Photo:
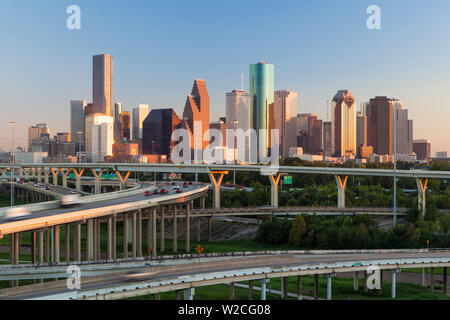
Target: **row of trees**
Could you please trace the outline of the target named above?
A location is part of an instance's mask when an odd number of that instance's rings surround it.
[[[282,219],[274,218],[261,224],[256,236],[258,242],[269,244],[288,244],[292,247],[303,249],[359,249],[400,248],[422,248],[427,247],[427,239],[432,247],[446,248],[450,246],[450,233],[441,224],[439,220],[427,221],[419,218],[414,222],[409,222],[386,229],[380,228],[371,216],[346,216],[334,217],[299,215],[293,221]]]

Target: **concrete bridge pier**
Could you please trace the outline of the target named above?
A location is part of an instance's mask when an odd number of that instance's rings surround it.
[[[318,274],[315,274],[314,277],[314,300],[318,300],[319,296],[318,291],[319,284],[317,283],[319,282],[318,279]]]
[[[418,210],[422,215],[424,217],[426,213],[426,191],[427,187],[428,179],[417,178],[416,180],[418,192]]]
[[[131,172],[129,171],[127,172],[125,176],[124,176],[118,171],[116,171],[117,176],[119,177],[120,183],[120,190],[125,190],[126,188],[126,184]]]
[[[187,203],[186,206],[186,243],[186,252],[189,253],[190,251],[190,203]],[[219,194],[220,196],[220,193]]]
[[[288,277],[281,277],[281,298],[284,299],[288,299]]]
[[[73,247],[74,253],[73,251],[74,260],[77,262],[81,262],[81,223],[75,223],[74,226]]]
[[[208,173],[211,183],[213,187],[213,208],[215,209],[219,209],[220,207],[220,186],[222,182],[223,178],[225,174],[228,174],[228,171],[212,171]],[[215,174],[216,174],[220,175],[218,179],[216,179]]]
[[[397,270],[392,270],[391,288],[391,298],[394,299],[396,298],[396,276]]]
[[[267,279],[262,279],[261,281],[260,279],[261,289],[261,300],[266,300],[266,289]]]
[[[165,251],[165,211],[164,205],[163,204],[160,208],[160,251],[163,252]]]
[[[59,167],[55,172],[54,168],[50,168],[51,171],[53,176],[53,182],[52,180],[53,185],[57,186],[58,184],[58,176],[61,169]]]
[[[44,180],[45,184],[49,184],[49,170],[48,168],[44,168]]]
[[[193,288],[189,288],[184,290],[184,300],[193,300],[193,297],[195,293],[195,289]]]
[[[137,235],[136,233],[137,241],[137,251],[136,255],[137,257],[141,257],[143,256],[142,251],[142,211],[140,208],[137,213],[137,222],[136,229]]]
[[[348,176],[343,176],[343,178],[340,177],[342,176],[336,175],[335,177],[337,185],[338,191],[338,208],[345,208],[345,191],[348,179]]]
[[[107,219],[107,235],[108,239],[107,246],[107,260],[113,260],[113,229],[112,225],[113,223],[112,219],[113,220],[112,216],[108,216]]]
[[[359,289],[359,271],[355,271],[354,273],[353,282],[353,287],[354,291],[358,291]]]
[[[271,187],[271,206],[274,207],[278,207],[278,188],[280,179],[283,174],[281,173],[277,173],[276,175],[272,174],[271,174],[268,176],[270,181]]]
[[[448,276],[447,271],[447,267],[443,267],[443,293],[447,295],[448,297],[448,279],[447,281]]]
[[[230,285],[230,300],[235,300],[235,282],[231,282]]]
[[[66,224],[65,237],[65,250],[66,250],[65,254],[66,262],[70,262],[70,224]]]
[[[137,231],[137,214],[138,213],[134,212],[132,214],[132,257],[135,258],[136,258],[137,254]]]
[[[151,235],[152,241],[151,239],[152,247],[152,252],[151,250],[152,257],[156,257],[157,253],[157,209],[155,208],[151,210]]]
[[[72,169],[75,175],[76,181],[76,189],[77,191],[81,191],[81,179],[84,172],[84,168],[80,169],[80,171],[76,171],[78,170],[74,168]]]
[[[331,300],[332,298],[332,279],[334,276],[334,274],[331,274],[327,275],[327,300]]]
[[[92,168],[91,170],[95,178],[95,181],[94,194],[100,194],[101,192],[101,177],[103,170],[104,169],[99,169],[101,170],[97,173],[95,169]]]
[[[125,212],[125,214],[123,214],[123,256],[124,258],[128,258],[128,244],[129,232],[128,223],[128,216]]]
[[[249,285],[248,283],[249,289],[249,300],[253,300],[254,283],[254,280],[249,280]]]
[[[41,231],[39,233],[39,263],[42,264],[44,263],[44,233],[45,232]]]
[[[63,187],[68,187],[68,176],[70,172],[73,169],[71,168],[70,168],[66,170],[62,169],[60,169],[62,174],[63,180]]]
[[[37,263],[36,240],[36,232],[32,232],[30,233],[31,245],[31,254],[32,264],[36,264]]]
[[[94,256],[94,240],[93,219],[88,219],[86,222],[86,260],[89,261],[93,260]]]
[[[59,263],[60,261],[60,227],[59,225],[55,225],[53,228],[53,263]]]
[[[41,168],[37,168],[37,179],[38,183],[42,183],[42,170]]]
[[[173,243],[173,252],[177,252],[177,210],[178,206],[176,204],[174,205],[173,206]]]
[[[302,277],[300,274],[297,278],[297,286],[298,290],[297,297],[298,300],[302,300],[303,298],[303,290],[302,281]]]

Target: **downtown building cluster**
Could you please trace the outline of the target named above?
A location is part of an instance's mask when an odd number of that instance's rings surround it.
[[[413,121],[408,118],[408,111],[398,99],[378,96],[359,104],[359,108],[350,90],[338,90],[331,102],[331,121],[323,121],[313,113],[298,113],[298,93],[290,90],[275,90],[274,76],[275,70],[274,65],[263,62],[249,65],[249,93],[240,88],[225,93],[225,115],[216,122],[210,122],[210,98],[205,80],[195,79],[191,92],[186,98],[182,117],[171,108],[150,110],[149,104],[140,104],[129,111],[125,111],[121,102],[115,102],[113,92],[113,58],[110,54],[93,55],[92,90],[92,104],[82,100],[70,100],[70,132],[58,133],[50,139],[50,131],[44,123],[29,127],[28,152],[15,153],[17,162],[137,162],[142,163],[171,161],[171,153],[177,143],[172,137],[177,128],[188,131],[192,150],[191,159],[195,158],[195,153],[205,149],[212,141],[208,134],[210,128],[221,132],[220,141],[215,141],[216,148],[220,149],[227,161],[237,161],[237,136],[228,135],[226,131],[255,132],[259,139],[257,145],[270,155],[272,146],[277,146],[279,158],[299,158],[303,160],[340,162],[355,159],[361,162],[392,162],[394,153],[398,161],[430,160],[430,141],[425,139],[413,140]],[[251,138],[245,140],[245,162],[250,162]],[[261,130],[266,130],[264,136],[259,137]],[[447,156],[439,152],[440,157]]]

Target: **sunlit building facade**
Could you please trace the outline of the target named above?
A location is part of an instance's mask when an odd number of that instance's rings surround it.
[[[332,154],[337,157],[344,157],[347,155],[356,155],[356,107],[355,100],[350,91],[351,90],[339,90],[334,97],[332,103],[332,131],[331,144]]]

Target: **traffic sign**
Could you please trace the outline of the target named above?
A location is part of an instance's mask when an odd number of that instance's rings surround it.
[[[292,176],[284,176],[283,179],[283,183],[287,185],[291,185],[292,183]]]
[[[202,253],[204,249],[201,245],[197,245],[197,247],[195,249],[198,254],[201,254]]]

